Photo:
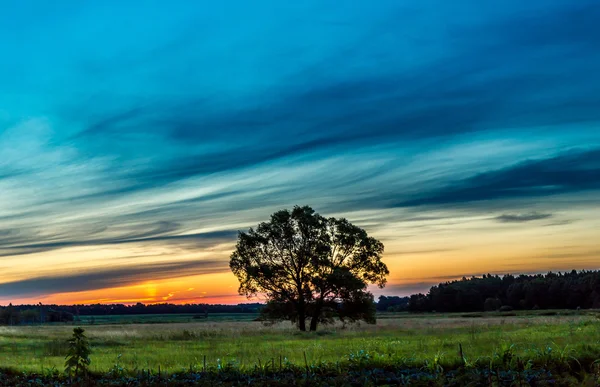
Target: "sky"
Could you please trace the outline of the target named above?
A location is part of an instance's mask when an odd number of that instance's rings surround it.
[[[387,287],[374,294],[403,295],[426,291],[432,284],[472,275],[598,269],[600,254],[600,3],[596,0],[507,0],[500,2],[423,0],[335,1],[331,0],[182,2],[146,1],[30,1],[3,1],[0,10],[0,303],[183,302],[237,303],[249,301],[237,294],[238,283],[227,265],[239,232],[268,219],[273,211],[308,204],[324,216],[345,217],[385,243],[384,260],[390,270]]]

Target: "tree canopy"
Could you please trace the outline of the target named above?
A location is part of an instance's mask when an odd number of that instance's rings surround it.
[[[381,242],[367,235],[366,231],[352,224],[346,219],[326,218],[316,213],[312,208],[295,206],[292,211],[284,210],[274,213],[269,222],[264,222],[246,232],[239,232],[236,250],[231,254],[230,268],[240,281],[239,293],[250,298],[261,294],[267,298],[267,306],[261,310],[263,319],[269,321],[289,320],[297,324],[299,330],[306,331],[306,322],[310,319],[310,331],[316,330],[319,323],[330,323],[337,319],[344,321],[364,320],[369,323],[375,323],[375,307],[373,296],[367,289],[369,283],[384,288],[389,271],[381,259],[384,249]]]

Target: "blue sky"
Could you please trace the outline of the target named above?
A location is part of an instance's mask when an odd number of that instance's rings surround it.
[[[236,284],[226,265],[238,230],[248,228],[278,209],[307,204],[325,215],[346,216],[386,243],[386,261],[392,270],[388,294],[405,294],[426,288],[440,279],[487,272],[522,272],[595,268],[600,247],[592,232],[598,225],[600,178],[600,4],[593,0],[508,2],[395,1],[363,2],[306,1],[294,3],[269,1],[179,2],[5,2],[0,8],[0,265],[5,273],[0,284],[0,300],[92,300],[105,289],[122,289],[105,300],[121,300],[130,287],[153,283],[150,298],[175,292],[168,300],[232,297]]]

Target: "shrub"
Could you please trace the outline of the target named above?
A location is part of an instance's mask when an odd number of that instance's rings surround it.
[[[65,367],[65,372],[71,375],[74,370],[74,376],[78,376],[82,374],[87,374],[90,362],[89,356],[91,352],[89,342],[84,334],[84,328],[78,327],[73,329],[73,336],[68,341],[68,352],[66,356]]]
[[[513,307],[508,305],[504,305],[499,308],[500,313],[501,312],[508,312],[513,311]]]

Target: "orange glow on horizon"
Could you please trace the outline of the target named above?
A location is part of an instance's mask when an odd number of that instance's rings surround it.
[[[530,228],[526,226],[498,224],[487,218],[470,218],[460,223],[449,225],[440,225],[432,221],[413,222],[407,225],[401,222],[388,224],[385,228],[369,231],[386,245],[384,259],[390,271],[386,289],[371,289],[375,295],[408,295],[418,292],[426,292],[431,285],[473,275],[537,273],[590,269],[598,269],[596,233],[600,211],[589,211],[579,214],[578,222],[564,224],[559,228],[548,227]],[[0,304],[34,304],[41,302],[46,304],[135,303],[140,302],[148,304],[165,303],[183,304],[188,303],[211,303],[230,304],[264,302],[261,298],[249,299],[236,293],[240,283],[230,271],[187,276],[173,271],[174,278],[161,278],[161,273],[149,275],[138,282],[127,283],[128,277],[121,275],[115,283],[125,283],[121,286],[79,291],[10,298],[0,296]],[[83,261],[82,257],[96,259],[92,264],[86,259],[81,273],[103,270],[118,259],[132,266],[127,255],[132,253],[124,246],[120,250],[89,247],[85,249],[65,249],[53,253],[56,263],[51,266],[40,265],[47,256],[33,254],[5,268],[4,282],[10,277],[13,281],[49,277],[61,273],[76,262]],[[199,257],[217,257],[225,263],[230,253],[231,244],[221,250],[180,253],[161,249],[157,251],[168,252],[172,262],[190,260]],[[148,249],[134,251],[151,255],[147,262],[165,262],[164,256],[159,260],[152,255],[158,252]],[[420,226],[428,226],[428,232],[412,235]],[[28,270],[21,269],[25,263]],[[109,278],[103,283],[112,283]]]
[[[171,303],[176,304],[208,303],[221,304],[232,304],[256,302],[260,301],[249,300],[237,294],[237,280],[229,273],[220,273],[199,276],[185,277],[155,281],[146,281],[128,286],[77,292],[51,294],[43,297],[30,297],[11,300],[12,304],[34,304],[40,302],[47,304],[94,304],[98,303],[109,304],[113,303],[126,304],[134,304],[140,302],[146,304]]]
[[[472,252],[467,255],[465,251],[430,254],[388,254],[386,260],[391,272],[386,289],[371,289],[376,296],[383,294],[394,294],[407,295],[419,292],[425,292],[431,285],[462,278],[488,273],[496,274],[540,272],[539,267],[545,263],[544,271],[559,271],[593,269],[597,267],[596,257],[583,254],[578,260],[567,263],[542,257],[530,259],[525,262],[518,255],[514,255],[509,251],[500,250],[493,253],[487,252],[485,259],[476,259],[482,252]],[[146,304],[171,303],[176,304],[231,304],[265,302],[260,298],[249,299],[237,293],[238,281],[230,272],[152,281],[146,281],[128,286],[100,289],[78,292],[50,294],[43,297],[22,298],[9,301],[15,304],[34,304],[40,302],[47,304],[89,304],[104,303],[134,304],[140,302]]]

